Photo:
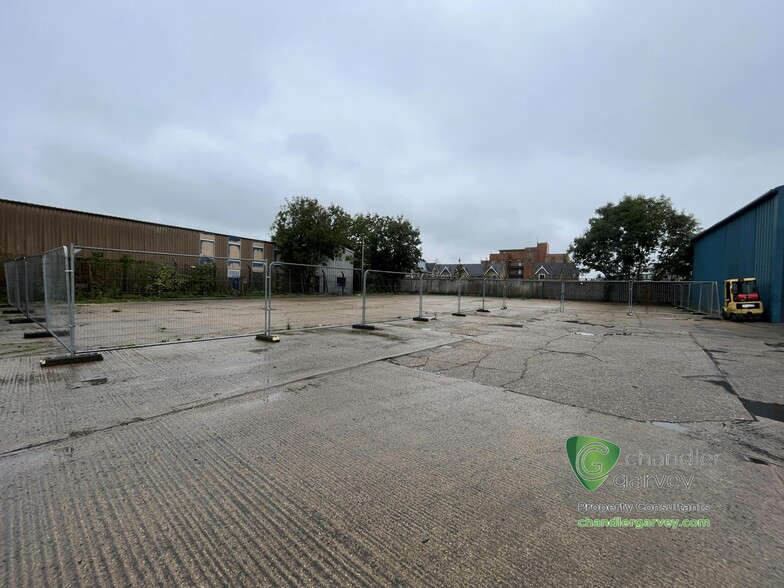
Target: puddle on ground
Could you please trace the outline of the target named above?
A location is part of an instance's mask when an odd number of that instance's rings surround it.
[[[651,424],[656,427],[664,429],[681,433],[685,433],[689,430],[685,427],[676,423],[668,422],[652,421]]]
[[[574,332],[571,334],[582,336],[596,336],[598,335],[594,333],[582,332]]]
[[[741,398],[740,399],[747,411],[756,417],[761,417],[784,422],[784,404],[769,403]]]

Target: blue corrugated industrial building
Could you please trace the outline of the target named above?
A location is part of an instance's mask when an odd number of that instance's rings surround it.
[[[723,220],[698,235],[694,239],[694,262],[693,279],[700,281],[717,281],[721,292],[724,280],[734,278],[757,277],[760,296],[766,308],[766,317],[772,322],[781,322],[784,314],[784,203],[782,197],[784,185],[771,190]]]

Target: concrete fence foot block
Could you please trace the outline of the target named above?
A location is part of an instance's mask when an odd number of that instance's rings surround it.
[[[271,335],[259,334],[255,337],[256,340],[261,341],[276,343],[280,341],[280,337],[275,335]]]
[[[455,312],[456,313],[452,313],[452,316],[463,317],[464,317],[467,315],[463,313],[459,313]]]
[[[488,313],[490,312],[490,310],[484,309],[477,309],[478,310],[475,312]]]
[[[57,366],[91,362],[103,360],[103,356],[98,353],[90,353],[92,354],[75,355],[41,359],[40,362],[41,367],[52,367]]]
[[[365,330],[375,330],[375,326],[366,324],[356,324],[352,325],[353,330],[354,329]]]
[[[30,331],[23,333],[23,338],[25,339],[44,338],[53,337],[54,335],[48,331],[41,330],[39,331]]]
[[[430,320],[430,318],[426,317],[414,317],[413,319],[414,321],[423,322],[429,322]]]

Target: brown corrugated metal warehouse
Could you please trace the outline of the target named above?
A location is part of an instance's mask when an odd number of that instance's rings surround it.
[[[243,263],[233,265],[228,260],[228,272],[235,268],[243,282],[249,280],[254,269],[254,262],[273,261],[273,244],[268,240],[236,237],[199,230],[136,220],[0,199],[0,262],[37,254],[60,246],[74,244],[78,246],[200,256],[214,259],[217,266],[227,267],[227,260],[242,259]],[[6,285],[2,263],[0,263],[0,288],[4,293]]]

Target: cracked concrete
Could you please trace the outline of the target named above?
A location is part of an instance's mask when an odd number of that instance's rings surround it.
[[[752,419],[738,398],[726,392],[725,377],[702,348],[688,332],[675,332],[644,324],[639,317],[626,317],[613,321],[565,319],[551,312],[543,312],[533,321],[524,317],[515,317],[526,324],[524,329],[493,329],[492,324],[500,318],[484,320],[481,331],[474,324],[470,329],[473,338],[450,345],[448,349],[436,348],[392,361],[431,372],[504,388],[511,391],[641,421],[691,422],[700,421],[739,421]],[[441,322],[438,327],[454,335],[464,335],[466,328],[453,322]],[[683,325],[698,325],[692,321],[685,321]],[[509,324],[507,316],[503,316],[504,324]]]
[[[451,362],[443,363],[442,350],[437,348],[392,360],[397,364],[497,387],[511,392],[638,421],[680,423],[688,436],[713,440],[740,457],[757,456],[769,462],[784,466],[784,423],[748,413],[743,402],[750,400],[777,406],[784,404],[784,326],[761,323],[741,324],[705,319],[682,313],[604,313],[579,310],[562,314],[546,308],[533,313],[514,308],[482,316],[479,325],[464,326],[459,319],[442,320],[436,328],[460,336],[470,332],[470,340],[449,345],[466,355],[450,354]],[[481,352],[479,345],[492,346]]]

